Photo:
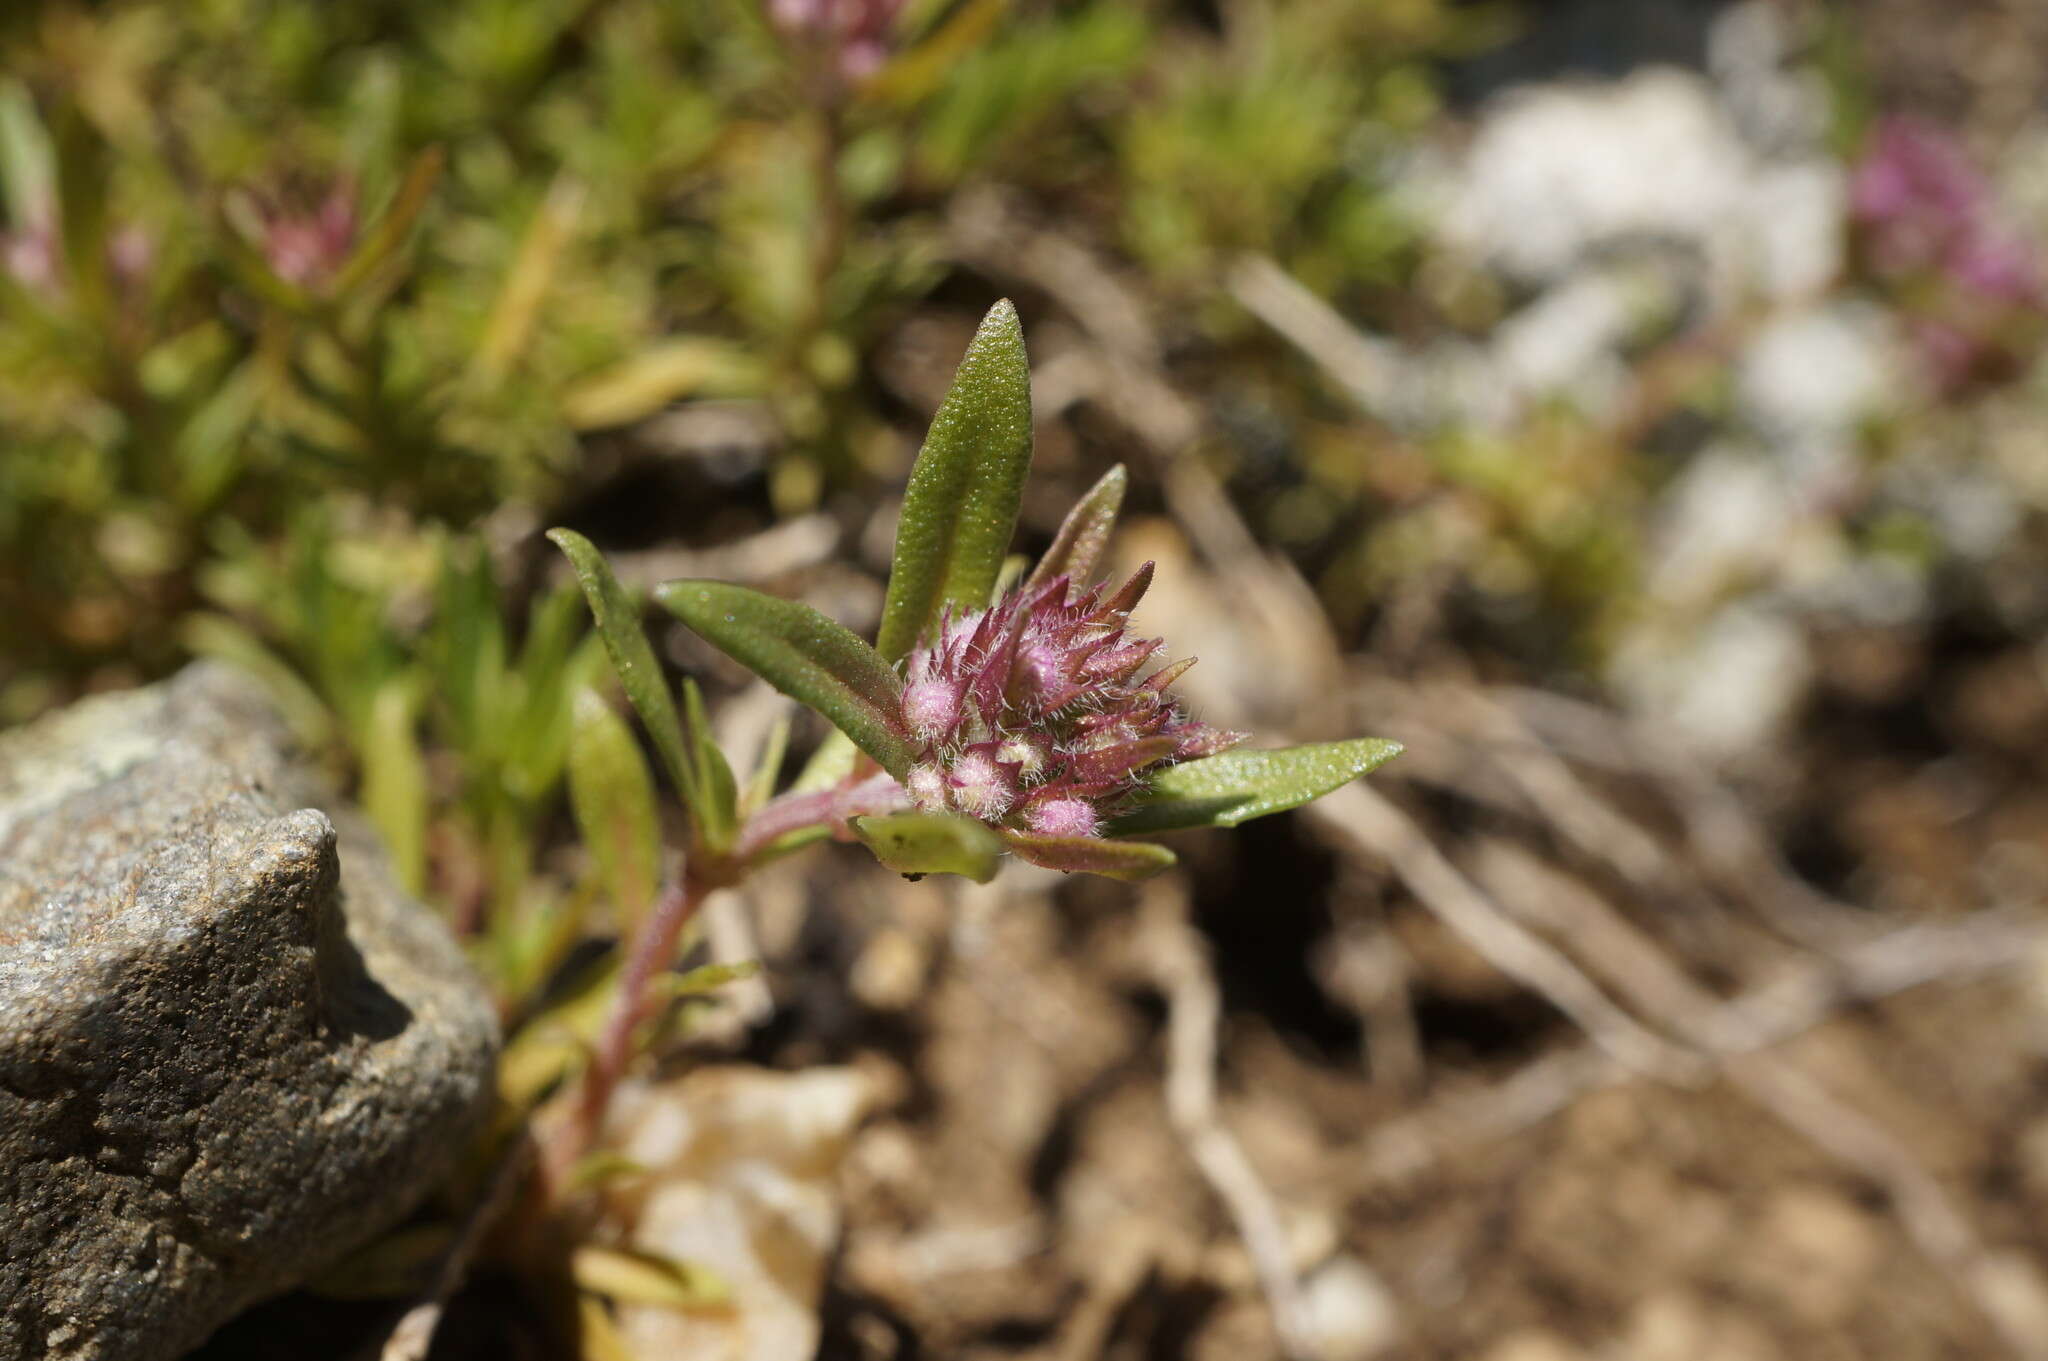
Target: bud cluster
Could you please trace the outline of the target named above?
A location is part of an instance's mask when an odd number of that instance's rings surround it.
[[[1101,584],[1078,592],[1064,576],[1014,591],[989,609],[941,620],[936,637],[907,657],[902,707],[905,724],[923,750],[904,783],[914,805],[926,811],[949,811],[1047,836],[1093,837],[1118,804],[1144,787],[1147,772],[1165,763],[1217,754],[1244,738],[1187,717],[1166,690],[1193,663],[1190,658],[1139,677],[1164,644],[1127,636],[1129,614],[1151,581],[1149,562],[1106,599]]]

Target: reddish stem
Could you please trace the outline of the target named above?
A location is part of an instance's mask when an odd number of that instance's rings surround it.
[[[551,1162],[557,1184],[569,1169],[594,1143],[604,1116],[631,1058],[634,1034],[648,1011],[648,990],[656,975],[672,961],[681,932],[694,917],[708,890],[685,872],[661,895],[634,935],[619,983],[615,1003],[590,1064],[585,1071],[569,1131]]]
[[[765,806],[747,822],[734,849],[734,860],[744,863],[783,836],[817,825],[829,825],[837,835],[840,826],[852,817],[898,811],[907,806],[907,797],[901,786],[885,772],[854,784],[815,792],[784,795]]]

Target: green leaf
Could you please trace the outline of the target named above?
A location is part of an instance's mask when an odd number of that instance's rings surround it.
[[[1086,872],[1126,881],[1147,879],[1176,863],[1176,855],[1165,847],[1143,842],[1112,841],[1090,837],[1056,837],[1005,829],[1001,839],[1018,857],[1038,866],[1069,872]]]
[[[948,602],[966,611],[985,609],[1014,529],[1032,445],[1029,375],[1021,328],[1014,306],[1006,300],[997,303],[983,320],[936,415],[912,471],[904,501],[877,647],[883,659],[894,662],[914,647]]]
[[[769,728],[756,761],[754,770],[741,794],[738,810],[744,815],[750,815],[766,805],[774,796],[775,788],[787,751],[792,728],[791,716],[786,712],[778,715]]]
[[[737,785],[730,764],[713,738],[700,689],[693,678],[685,677],[683,684],[687,733],[691,743],[697,786],[703,796],[699,810],[699,832],[704,845],[718,855],[729,849],[737,832]]]
[[[1068,513],[1051,546],[1026,581],[1026,591],[1064,574],[1075,587],[1086,587],[1104,550],[1126,492],[1129,476],[1121,463],[1105,474]]]
[[[667,973],[654,983],[654,991],[663,997],[674,998],[706,995],[735,982],[758,976],[761,967],[759,960],[744,960],[728,963],[712,963],[698,966],[679,974]]]
[[[967,817],[940,813],[905,812],[850,819],[855,833],[885,866],[911,877],[934,873],[958,874],[979,883],[988,883],[1000,868],[1003,840],[985,824]]]
[[[888,772],[901,780],[915,757],[900,711],[900,683],[893,669],[857,636],[809,606],[726,583],[680,579],[662,584],[656,591],[657,600],[705,638],[789,696],[823,714]]]
[[[639,622],[638,612],[596,547],[583,536],[565,528],[555,528],[546,536],[569,556],[610,659],[631,704],[646,727],[665,766],[694,817],[699,816],[695,772],[678,713],[652,649]]]
[[[660,882],[660,836],[651,773],[628,726],[596,692],[585,687],[575,695],[567,768],[571,808],[583,841],[596,866],[599,880],[623,924],[639,922],[653,902]]]
[[[403,245],[417,217],[427,204],[444,168],[444,155],[440,147],[429,147],[414,158],[390,204],[361,238],[353,254],[336,275],[331,292],[337,297],[347,297]]]
[[[578,1287],[623,1303],[652,1305],[684,1310],[715,1308],[730,1301],[730,1289],[722,1278],[707,1269],[650,1252],[585,1244],[573,1249],[570,1269]]]
[[[1182,828],[1236,825],[1249,819],[1297,807],[1381,766],[1404,750],[1399,743],[1383,739],[1364,738],[1271,750],[1233,751],[1168,767],[1156,774],[1141,802],[1110,825],[1111,836],[1143,834]]]
[[[426,835],[429,810],[427,767],[416,736],[417,698],[411,673],[393,676],[378,687],[370,704],[367,730],[359,736],[362,767],[361,805],[384,838],[395,879],[409,892],[417,894],[424,888]]]

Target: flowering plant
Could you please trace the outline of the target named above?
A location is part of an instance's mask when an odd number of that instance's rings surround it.
[[[675,580],[656,588],[656,599],[691,628],[786,694],[824,715],[838,731],[789,793],[743,809],[732,773],[704,733],[695,687],[685,687],[689,724],[680,722],[622,593],[593,546],[569,530],[552,533],[574,562],[624,686],[663,754],[693,816],[692,875],[707,885],[728,882],[761,860],[830,833],[861,839],[887,864],[907,874],[954,873],[986,881],[1005,854],[1055,869],[1140,879],[1173,864],[1172,852],[1132,834],[1240,821],[1304,803],[1393,757],[1399,745],[1370,738],[1255,753],[1235,750],[1245,737],[1190,717],[1170,689],[1192,658],[1148,670],[1164,644],[1131,636],[1130,615],[1152,577],[1149,563],[1113,591],[1093,578],[1127,485],[1123,467],[1112,469],[1070,512],[1047,554],[1023,580],[1005,588],[1003,567],[1032,447],[1028,371],[1017,313],[1003,301],[984,318],[919,456],[906,495],[879,635],[873,647],[811,607],[719,581]]]
[[[682,872],[658,894],[652,781],[622,721],[593,693],[579,698],[570,758],[571,802],[634,930],[610,1023],[585,1071],[576,1117],[553,1147],[556,1168],[566,1168],[593,1139],[659,980],[706,891],[737,882],[766,861],[826,836],[860,840],[886,865],[912,877],[948,872],[986,883],[1007,855],[1049,868],[1140,880],[1174,864],[1172,851],[1134,835],[1199,826],[1226,826],[1305,803],[1382,764],[1401,750],[1393,741],[1359,739],[1267,751],[1240,750],[1243,737],[1190,717],[1170,689],[1191,658],[1149,670],[1163,644],[1130,636],[1130,614],[1152,577],[1149,563],[1113,591],[1092,580],[1127,485],[1123,468],[1112,469],[1070,512],[1045,558],[1018,583],[1004,568],[1032,447],[1029,376],[1017,312],[1004,301],[986,315],[933,422],[907,487],[879,634],[873,646],[810,606],[716,580],[672,580],[655,589],[656,600],[705,638],[778,689],[824,716],[836,729],[788,791],[773,793],[787,729],[743,786],[710,736],[699,689],[686,678],[680,706],[666,685],[632,602],[589,540],[565,528],[549,534],[571,560],[616,673],[691,816]]]

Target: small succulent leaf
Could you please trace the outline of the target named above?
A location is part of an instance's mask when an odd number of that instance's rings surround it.
[[[1138,881],[1155,875],[1177,862],[1174,853],[1165,847],[1143,842],[1111,841],[1092,837],[1050,836],[1005,829],[1000,838],[1019,858],[1038,866],[1069,872],[1086,872],[1126,881]]]
[[[724,754],[715,741],[699,687],[693,678],[685,677],[683,685],[686,732],[691,744],[697,786],[702,795],[697,828],[701,843],[716,855],[730,848],[738,828],[738,794],[735,776]]]
[[[966,612],[985,608],[1013,534],[1032,445],[1029,373],[1021,328],[1014,306],[1004,299],[986,314],[934,419],[911,474],[904,501],[877,647],[884,660],[895,662],[916,645],[948,603]]]
[[[570,1269],[578,1287],[621,1303],[642,1304],[685,1310],[703,1309],[722,1305],[730,1299],[730,1288],[721,1277],[705,1268],[651,1252],[584,1244],[573,1249]]]
[[[656,599],[707,640],[789,696],[820,712],[881,766],[900,780],[915,758],[900,710],[900,682],[893,669],[857,636],[808,605],[721,582],[679,579],[657,587]]]
[[[988,883],[999,869],[1004,844],[992,829],[971,818],[941,813],[907,812],[851,819],[855,833],[884,865],[905,875],[940,873],[961,875],[978,883]]]
[[[1404,750],[1399,743],[1383,739],[1365,738],[1271,750],[1238,750],[1175,765],[1158,772],[1137,805],[1110,824],[1109,835],[1122,836],[1193,827],[1234,826],[1249,819],[1297,807],[1383,765]]]
[[[1085,589],[1106,546],[1127,489],[1129,475],[1121,463],[1105,474],[1072,508],[1057,533],[1055,540],[1026,581],[1025,589],[1029,591],[1065,574],[1075,590]]]
[[[655,900],[660,880],[660,835],[651,772],[628,726],[595,691],[584,687],[575,694],[567,772],[571,808],[581,836],[595,864],[599,882],[622,923],[638,923]]]
[[[582,535],[564,528],[555,528],[547,535],[570,559],[622,688],[648,731],[668,773],[675,782],[694,817],[699,815],[695,771],[676,706],[639,620],[637,608],[616,579],[599,550]]]

